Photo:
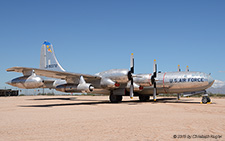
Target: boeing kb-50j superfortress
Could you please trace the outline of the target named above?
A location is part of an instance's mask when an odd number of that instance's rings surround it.
[[[130,66],[130,70],[126,69],[114,69],[98,73],[94,75],[90,75],[77,73],[70,73],[65,71],[62,67],[57,60],[51,43],[45,41],[42,46],[41,51],[40,68],[14,67],[7,69],[8,72],[12,71],[17,72],[23,73],[23,76],[19,77],[7,82],[7,84],[17,87],[26,89],[41,88],[53,88],[58,91],[67,92],[84,92],[96,94],[105,94],[109,96],[111,102],[118,102],[122,101],[122,97],[127,95],[133,98],[133,96],[139,96],[140,101],[145,101],[149,100],[150,96],[153,96],[154,101],[156,101],[156,94],[177,94],[179,100],[180,98],[180,94],[187,94],[191,95],[196,94],[203,94],[202,103],[206,103],[211,101],[207,94],[205,90],[211,86],[214,81],[211,76],[205,73],[199,72],[193,72],[187,71],[182,73],[179,68],[177,72],[167,72],[163,73],[157,72],[157,68],[156,61],[154,61],[153,73],[149,74],[134,74],[134,61],[133,54],[131,54]],[[46,79],[46,77],[51,78],[55,79]]]

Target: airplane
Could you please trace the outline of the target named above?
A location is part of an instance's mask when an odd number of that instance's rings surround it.
[[[179,101],[181,94],[190,96],[196,94],[202,94],[202,103],[206,104],[212,102],[206,91],[207,88],[211,87],[215,80],[211,76],[211,74],[207,74],[202,72],[194,72],[189,71],[188,65],[185,72],[180,70],[180,65],[177,72],[157,72],[157,67],[156,60],[154,60],[153,69],[153,73],[145,74],[134,74],[134,60],[133,53],[131,54],[130,63],[130,69],[113,69],[101,72],[94,75],[78,73],[74,73],[66,72],[63,68],[59,63],[56,57],[53,49],[53,45],[49,42],[45,41],[41,47],[40,68],[16,67],[9,68],[5,71],[10,72],[16,72],[23,73],[23,76],[13,79],[6,83],[13,86],[20,88],[26,89],[41,88],[53,88],[58,91],[71,93],[78,92],[109,95],[109,98],[112,103],[117,103],[122,101],[123,96],[130,96],[131,99],[135,96],[139,96],[139,100],[144,102],[149,100],[152,95],[155,102],[157,100],[156,95],[161,94],[177,94],[177,98]]]

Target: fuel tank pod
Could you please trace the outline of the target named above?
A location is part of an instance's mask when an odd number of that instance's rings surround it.
[[[13,86],[25,89],[29,89],[38,88],[42,87],[44,83],[43,84],[43,80],[40,77],[32,75],[30,76],[25,76],[19,77],[7,82],[6,83]]]

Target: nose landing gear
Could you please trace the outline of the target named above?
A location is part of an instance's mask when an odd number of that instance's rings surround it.
[[[202,97],[202,102],[200,103],[207,104],[211,104],[211,100],[209,96],[207,95],[209,94],[204,94]]]

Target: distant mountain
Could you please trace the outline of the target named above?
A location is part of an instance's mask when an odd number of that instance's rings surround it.
[[[225,82],[224,81],[216,80],[215,81],[213,85],[211,85],[213,86],[208,89],[207,88],[207,92],[214,94],[225,94]]]

